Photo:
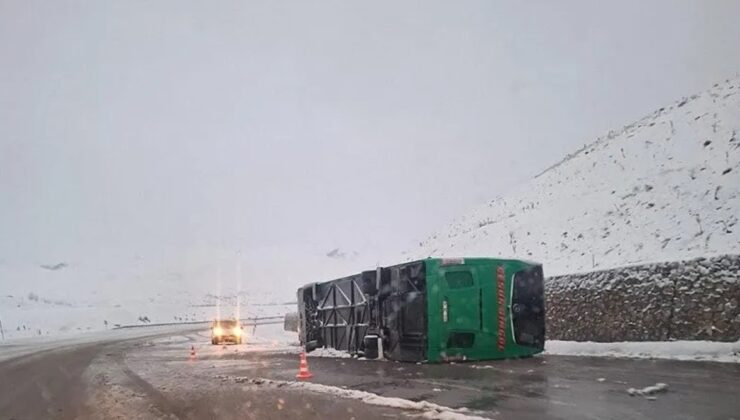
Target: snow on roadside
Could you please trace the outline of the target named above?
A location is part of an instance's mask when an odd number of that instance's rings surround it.
[[[740,363],[740,342],[682,341],[656,342],[619,342],[605,343],[550,340],[546,342],[545,354],[552,355],[587,356],[627,358],[643,358],[666,359],[685,361],[706,361],[732,363]]]
[[[306,354],[309,357],[316,357],[337,358],[349,358],[353,357],[347,352],[338,350],[331,348],[318,348]]]
[[[668,385],[664,383],[657,383],[654,385],[648,386],[640,389],[632,388],[628,388],[627,393],[631,396],[650,396],[657,393],[662,392],[666,392],[668,389]]]
[[[684,341],[652,342],[613,342],[609,343],[550,340],[546,342],[545,355],[591,356],[600,357],[666,359],[685,361],[706,361],[732,363],[740,363],[740,342]],[[351,358],[350,353],[330,348],[319,348],[307,353],[307,357],[338,358]],[[486,364],[485,366],[471,366],[477,369],[495,368]]]
[[[297,347],[299,344],[299,338],[297,332],[285,331],[282,324],[273,324],[259,325],[255,327],[248,326],[244,328],[247,335],[247,339],[250,344],[266,344],[276,346]]]
[[[368,392],[308,382],[286,381],[255,378],[221,376],[220,379],[233,380],[238,383],[249,383],[255,385],[286,389],[300,390],[330,395],[337,397],[360,401],[366,404],[404,410],[419,411],[422,417],[433,419],[448,420],[487,420],[487,418],[472,414],[469,409],[465,408],[456,409],[424,401],[415,401],[394,397],[386,397]]]
[[[284,332],[281,324],[270,324],[266,325],[260,325],[255,328],[251,327],[246,327],[244,331],[244,343],[240,345],[229,344],[219,345],[210,345],[210,330],[205,330],[195,339],[196,347],[199,356],[220,356],[227,352],[254,353],[286,353],[297,354],[300,349],[296,332]],[[162,341],[164,344],[168,341]]]

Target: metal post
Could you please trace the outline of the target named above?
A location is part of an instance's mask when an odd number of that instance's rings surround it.
[[[4,339],[4,333],[1,320],[0,321],[0,335],[2,338],[3,341]]]

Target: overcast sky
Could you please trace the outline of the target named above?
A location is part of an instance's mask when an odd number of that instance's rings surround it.
[[[209,261],[241,251],[246,276],[270,272],[269,266],[304,264],[320,276],[325,253],[335,248],[358,253],[355,265],[401,260],[397,253],[474,205],[508,191],[573,150],[680,97],[703,89],[740,71],[740,1],[579,1],[563,2],[423,1],[321,2],[181,1],[48,1],[0,0],[0,268],[0,288],[24,281],[9,268],[65,261],[109,282],[127,283],[126,268],[142,263],[150,281],[167,274],[173,279],[209,277],[214,271]]]

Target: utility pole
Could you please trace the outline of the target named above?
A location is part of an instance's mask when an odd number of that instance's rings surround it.
[[[2,337],[3,342],[4,340],[4,332],[2,327],[2,323],[0,319],[0,337]]]

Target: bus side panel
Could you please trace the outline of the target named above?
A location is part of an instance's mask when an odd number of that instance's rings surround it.
[[[382,329],[384,356],[390,360],[418,362],[426,360],[427,340],[427,295],[425,263],[418,261],[382,269],[380,298],[382,318]]]

